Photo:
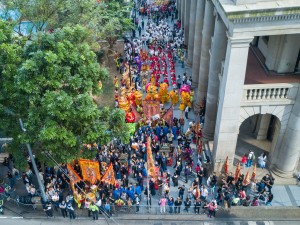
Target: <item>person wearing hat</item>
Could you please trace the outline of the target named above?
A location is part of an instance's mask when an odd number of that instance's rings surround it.
[[[96,206],[94,202],[93,201],[89,207],[90,212],[91,211],[93,216],[93,220],[98,220],[98,216],[99,210],[97,206]]]

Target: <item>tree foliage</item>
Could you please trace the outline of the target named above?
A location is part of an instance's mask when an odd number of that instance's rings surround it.
[[[61,28],[67,26],[81,25],[89,30],[94,41],[98,41],[100,39],[108,41],[111,47],[115,43],[117,39],[124,35],[127,31],[133,27],[129,16],[132,5],[130,4],[126,4],[121,0],[112,0],[99,2],[95,0],[15,0],[2,0],[1,2],[6,6],[6,10],[17,10],[20,12],[20,16],[14,23],[20,28],[23,21],[27,21],[32,22],[33,25],[31,31],[29,31],[29,39],[32,35],[32,32],[36,30],[39,31]],[[22,36],[21,29],[16,29],[15,31]]]
[[[68,162],[80,157],[94,157],[93,149],[89,150],[82,147],[84,143],[91,143],[105,144],[110,141],[112,137],[117,137],[125,141],[129,140],[129,135],[124,118],[124,112],[118,109],[111,110],[106,108],[100,110],[93,101],[92,95],[99,93],[98,82],[106,78],[107,71],[98,65],[95,54],[91,51],[87,42],[88,34],[87,30],[77,25],[71,28],[67,26],[52,33],[39,33],[26,43],[22,38],[12,36],[11,27],[0,21],[0,107],[1,129],[7,130],[6,134],[14,139],[10,149],[18,162],[24,160],[21,147],[23,143],[30,143],[35,155],[43,162],[49,160],[44,156],[44,152],[50,152],[59,163]],[[22,118],[27,132],[22,134],[18,123],[18,118]]]

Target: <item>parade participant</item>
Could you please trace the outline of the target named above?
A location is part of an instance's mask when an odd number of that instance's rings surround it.
[[[89,207],[89,210],[92,212],[93,220],[98,220],[99,209],[98,208],[95,204],[93,201]]]

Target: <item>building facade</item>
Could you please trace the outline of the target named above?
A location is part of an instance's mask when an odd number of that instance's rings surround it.
[[[300,93],[299,89],[300,73],[300,1],[286,0],[177,0],[178,18],[182,23],[184,30],[187,53],[186,65],[192,68],[193,85],[196,94],[194,104],[196,111],[202,99],[206,99],[206,110],[203,134],[206,143],[212,141],[212,159],[215,170],[220,171],[224,163],[224,159],[228,156],[231,163],[233,163],[241,125],[246,121],[250,121],[249,129],[256,140],[269,140],[270,144],[268,158],[268,166],[277,176],[287,177],[292,175],[299,165],[300,149]]]

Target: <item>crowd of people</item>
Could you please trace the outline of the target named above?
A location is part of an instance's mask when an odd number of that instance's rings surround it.
[[[108,165],[112,163],[116,181],[114,185],[98,182],[92,185],[82,181],[71,187],[66,164],[55,167],[45,167],[44,173],[40,170],[39,176],[44,184],[48,201],[44,206],[44,210],[49,217],[53,217],[53,210],[60,210],[63,217],[76,218],[75,205],[80,209],[84,208],[88,209],[88,215],[97,221],[99,212],[105,213],[109,216],[125,207],[138,213],[142,204],[153,208],[155,203],[161,213],[173,213],[192,212],[196,214],[205,213],[210,217],[214,217],[219,206],[229,207],[237,205],[250,206],[257,206],[262,203],[270,205],[273,199],[272,188],[275,180],[269,174],[265,175],[260,182],[253,181],[249,184],[244,184],[244,174],[235,179],[232,173],[218,178],[215,172],[209,172],[203,159],[203,153],[193,146],[198,143],[197,139],[202,137],[195,122],[189,120],[186,114],[186,121],[182,116],[178,118],[174,117],[170,124],[160,118],[155,124],[141,124],[127,144],[116,142],[105,146],[94,145],[98,152],[94,159],[99,162],[101,174],[106,171]],[[136,18],[135,22],[138,33],[136,38],[136,29],[132,34],[132,39],[126,41],[124,58],[118,54],[116,58],[117,69],[123,74],[127,62],[135,60],[136,64],[132,81],[135,83],[135,89],[145,89],[146,83],[151,82],[158,86],[162,81],[179,90],[182,84],[191,85],[192,81],[185,73],[181,76],[175,72],[175,64],[177,59],[184,63],[184,39],[180,21],[174,21],[176,14],[176,8],[175,1],[171,1],[167,4],[156,5],[153,1],[139,0],[136,4],[136,8],[139,12],[141,19]],[[30,196],[34,197],[40,195],[32,180],[32,172],[29,168],[21,177]],[[151,138],[151,148],[155,164],[156,177],[149,177],[146,164],[147,160],[147,137]],[[246,167],[252,167],[254,159],[254,152],[250,152],[243,157],[241,162]],[[266,155],[262,155],[259,162],[260,167],[265,167]],[[75,163],[74,170],[81,176],[81,167]],[[94,198],[87,197],[85,193],[94,193]],[[118,89],[118,79],[116,78],[114,86]],[[7,174],[9,178],[13,184],[12,174]],[[200,118],[204,116],[202,111]],[[28,164],[31,165],[30,158]]]

